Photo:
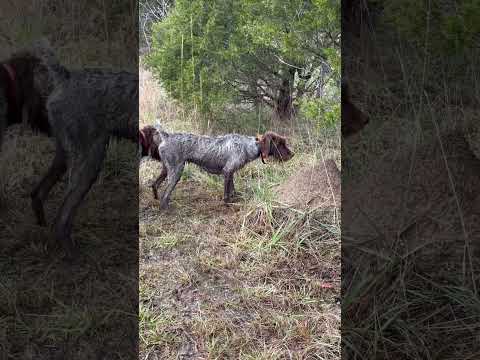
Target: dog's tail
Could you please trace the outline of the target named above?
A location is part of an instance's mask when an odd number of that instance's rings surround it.
[[[70,78],[70,71],[59,62],[55,52],[52,47],[49,41],[45,38],[41,38],[33,44],[33,52],[46,67],[52,80],[55,87],[62,83],[66,81]]]

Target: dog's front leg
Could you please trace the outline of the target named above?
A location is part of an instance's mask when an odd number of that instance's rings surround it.
[[[167,176],[167,170],[165,166],[163,165],[162,164],[162,169],[160,174],[159,176],[152,185],[152,189],[154,196],[154,198],[158,200],[158,189]]]
[[[47,173],[41,181],[31,193],[31,204],[37,220],[37,224],[45,227],[46,222],[43,205],[53,187],[60,179],[67,170],[66,159],[65,153],[61,145],[57,142],[55,157]]]
[[[100,172],[106,151],[106,144],[108,139],[99,139],[96,143],[91,145],[88,152],[80,152],[74,155],[74,160],[71,165],[71,182],[69,186],[67,194],[57,216],[54,228],[56,241],[62,245],[69,258],[73,258],[77,250],[71,238],[72,226],[75,215],[81,203],[96,180]]]
[[[167,180],[168,184],[162,196],[160,203],[160,208],[165,210],[168,206],[171,194],[180,178],[184,168],[185,163],[181,163],[175,167],[167,167],[167,173],[168,171]]]

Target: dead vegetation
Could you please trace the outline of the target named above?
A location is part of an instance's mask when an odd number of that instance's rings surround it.
[[[409,359],[457,359],[476,358],[480,352],[476,339],[479,327],[478,292],[480,269],[478,241],[480,237],[479,212],[480,159],[478,155],[479,134],[472,127],[476,122],[473,109],[469,110],[459,102],[452,105],[453,95],[459,95],[459,88],[449,87],[446,68],[451,69],[439,59],[424,58],[404,43],[398,45],[396,36],[381,33],[382,39],[366,30],[360,37],[355,37],[347,47],[353,53],[344,57],[346,72],[357,86],[359,97],[365,99],[371,120],[355,142],[346,143],[343,148],[342,231],[342,355],[348,358]],[[440,88],[439,93],[429,94],[419,89]],[[399,47],[392,50],[392,43]]]
[[[75,264],[63,262],[55,246],[48,245],[51,235],[50,228],[37,227],[30,202],[30,191],[48,166],[54,152],[54,145],[50,139],[27,131],[19,137],[20,128],[16,126],[9,129],[0,159],[2,170],[2,192],[5,196],[0,211],[0,312],[4,331],[0,333],[0,352],[9,358],[20,359],[48,359],[59,357],[75,359],[96,357],[126,353],[132,354],[137,336],[137,318],[134,305],[137,297],[137,246],[129,240],[137,235],[137,208],[132,206],[125,207],[125,202],[135,203],[137,198],[135,177],[137,169],[131,154],[136,151],[135,145],[126,143],[112,143],[104,169],[80,210],[74,229],[74,239],[79,244],[80,256]],[[65,178],[52,192],[52,196],[46,207],[47,220],[50,225],[63,195],[69,178]],[[118,189],[130,189],[119,193]]]
[[[46,171],[54,154],[54,144],[52,139],[33,133],[19,125],[8,128],[0,157],[0,359],[116,359],[137,356],[138,322],[137,314],[138,284],[138,251],[136,239],[138,235],[138,192],[136,147],[133,143],[111,141],[100,177],[80,208],[74,225],[73,238],[79,244],[80,255],[74,263],[67,263],[60,258],[61,252],[48,242],[51,238],[50,229],[37,226],[30,203],[30,192]],[[0,23],[2,45],[0,49],[2,59],[38,39],[38,34],[44,34],[59,51],[60,60],[72,68],[91,66],[137,69],[136,59],[129,56],[137,47],[135,13],[132,8],[132,21],[125,21],[125,13],[129,14],[122,3],[116,3],[114,8],[103,8],[103,4],[71,4],[67,6],[54,0],[35,2],[3,2]],[[46,206],[47,224],[51,224],[65,192],[68,175],[53,190]]]
[[[476,293],[478,285],[480,248],[477,240],[480,238],[479,213],[480,160],[475,157],[462,133],[448,133],[435,141],[403,156],[386,162],[379,166],[362,183],[345,185],[342,219],[342,245],[345,249],[343,278],[348,289],[345,310],[349,319],[366,328],[374,316],[380,316],[379,322],[389,324],[383,336],[399,339],[399,344],[389,343],[388,352],[400,354],[414,349],[423,356],[444,357],[463,356],[480,351],[479,347],[470,348],[472,329],[478,328],[478,303]],[[390,304],[390,316],[387,310],[374,307],[377,301],[383,304]],[[415,334],[407,344],[401,330]],[[360,278],[375,286],[375,292],[364,286]],[[442,338],[448,338],[450,343],[440,346],[436,341]],[[362,346],[368,346],[369,336],[359,341]],[[409,317],[416,320],[409,323],[404,322]],[[457,348],[449,345],[456,344]]]
[[[296,155],[289,163],[265,166],[261,161],[253,162],[237,173],[236,187],[242,198],[231,206],[224,205],[222,199],[222,179],[205,173],[194,166],[187,166],[172,198],[172,208],[166,212],[161,211],[158,202],[154,200],[149,185],[157,175],[160,167],[158,162],[146,160],[140,166],[140,333],[142,359],[174,359],[243,358],[247,359],[288,358],[303,359],[310,358],[339,359],[340,323],[339,293],[340,285],[340,262],[339,224],[335,213],[330,210],[295,210],[278,203],[275,188],[297,169],[308,168],[322,154],[330,154],[334,150],[311,144],[302,148],[302,138],[291,134],[294,130],[282,129],[281,133],[289,132]],[[156,89],[160,86],[149,78],[146,71],[142,70],[141,105],[141,122],[147,124],[157,117],[166,129],[199,133],[205,130],[194,114],[187,115]],[[230,129],[225,131],[252,131],[247,129]],[[158,98],[150,99],[151,93]],[[311,153],[303,149],[314,149]]]

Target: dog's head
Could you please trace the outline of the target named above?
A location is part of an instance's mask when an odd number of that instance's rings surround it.
[[[33,130],[45,133],[50,135],[50,127],[47,114],[46,102],[52,90],[52,85],[49,80],[48,71],[32,48],[23,48],[11,54],[9,58],[3,61],[0,66],[0,69],[3,75],[1,81],[5,82],[7,91],[7,98],[9,109],[8,126],[26,120]],[[22,113],[23,110],[27,110],[28,116]]]
[[[341,132],[344,137],[348,137],[358,132],[364,128],[364,126],[368,124],[369,120],[368,116],[356,107],[350,100],[349,88],[346,83],[342,83],[341,106],[342,117]]]
[[[158,131],[155,127],[151,126],[146,126],[139,130],[139,142],[140,152],[142,157],[150,156],[156,160],[160,160],[160,156],[158,150]]]
[[[289,149],[287,145],[287,141],[285,137],[281,136],[274,132],[269,131],[264,134],[256,136],[256,139],[259,144],[262,161],[266,160],[270,156],[276,160],[284,162],[290,160],[295,154]]]

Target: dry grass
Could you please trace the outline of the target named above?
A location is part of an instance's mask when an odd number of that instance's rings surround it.
[[[459,128],[468,112],[464,105],[452,103],[459,84],[450,85],[441,75],[452,69],[448,64],[439,64],[438,59],[424,58],[428,52],[397,43],[397,34],[366,33],[348,45],[354,55],[345,59],[345,69],[357,92],[357,99],[370,114],[371,122],[354,142],[345,143],[342,155],[344,166],[343,180],[342,275],[342,349],[347,359],[475,359],[480,355],[478,343],[479,315],[478,291],[480,271],[478,240],[478,195],[480,160],[474,156]],[[441,91],[426,94],[426,88],[437,88]],[[470,140],[473,151],[480,141]]]
[[[0,212],[0,313],[4,332],[0,334],[0,352],[8,358],[23,358],[48,359],[54,356],[63,356],[73,359],[97,356],[103,352],[113,354],[131,353],[135,348],[137,321],[135,306],[137,295],[137,245],[130,240],[137,237],[137,206],[124,206],[125,202],[136,203],[137,197],[135,155],[136,147],[132,144],[120,143],[111,145],[105,168],[79,211],[74,228],[74,239],[79,245],[81,254],[74,264],[62,261],[58,249],[46,244],[52,239],[49,228],[43,228],[36,225],[30,203],[30,191],[46,170],[53,155],[53,145],[51,139],[28,132],[18,137],[19,127],[11,127],[7,134],[6,151],[2,152],[0,160],[2,170],[9,171],[2,174],[1,191],[4,195]],[[47,220],[51,225],[65,192],[66,178],[53,190],[46,207]]]
[[[193,166],[188,166],[172,197],[172,208],[167,212],[160,211],[158,202],[153,199],[149,184],[158,175],[159,164],[149,160],[142,162],[140,169],[140,321],[141,359],[284,359],[338,359],[340,352],[340,310],[338,301],[340,282],[340,229],[334,214],[327,211],[300,212],[276,205],[273,187],[282,182],[299,167],[315,162],[322,154],[339,159],[338,142],[330,139],[323,148],[309,129],[282,129],[291,135],[297,155],[287,164],[267,167],[259,162],[250,164],[236,175],[236,186],[242,197],[235,205],[227,206],[222,203],[222,179],[205,173]],[[141,118],[144,125],[152,119],[160,118],[163,127],[169,130],[197,132],[217,132],[221,129],[205,129],[198,117],[185,113],[159,90],[159,86],[143,68],[141,74]],[[238,129],[239,133],[252,130]]]
[[[48,242],[52,239],[50,228],[37,227],[30,204],[30,192],[47,170],[53,156],[54,148],[52,139],[25,130],[22,135],[20,125],[8,129],[0,158],[0,359],[119,359],[137,356],[138,322],[137,316],[138,282],[138,195],[136,146],[130,143],[113,141],[110,146],[103,171],[82,205],[75,220],[73,237],[80,247],[80,256],[71,264],[61,259],[61,251]],[[91,66],[112,62],[113,67],[137,69],[136,59],[129,56],[127,49],[136,49],[137,45],[132,26],[122,16],[122,30],[114,31],[111,14],[95,11],[94,4],[72,4],[66,8],[61,1],[49,1],[35,2],[7,2],[2,5],[2,18],[0,22],[3,58],[44,34],[58,47],[61,60],[70,67]],[[65,193],[68,175],[53,190],[46,204],[47,223],[51,224]],[[98,34],[98,21],[106,21],[101,31],[110,31],[110,38]],[[11,38],[12,44],[3,45],[4,38]],[[56,4],[54,16],[49,12]]]

